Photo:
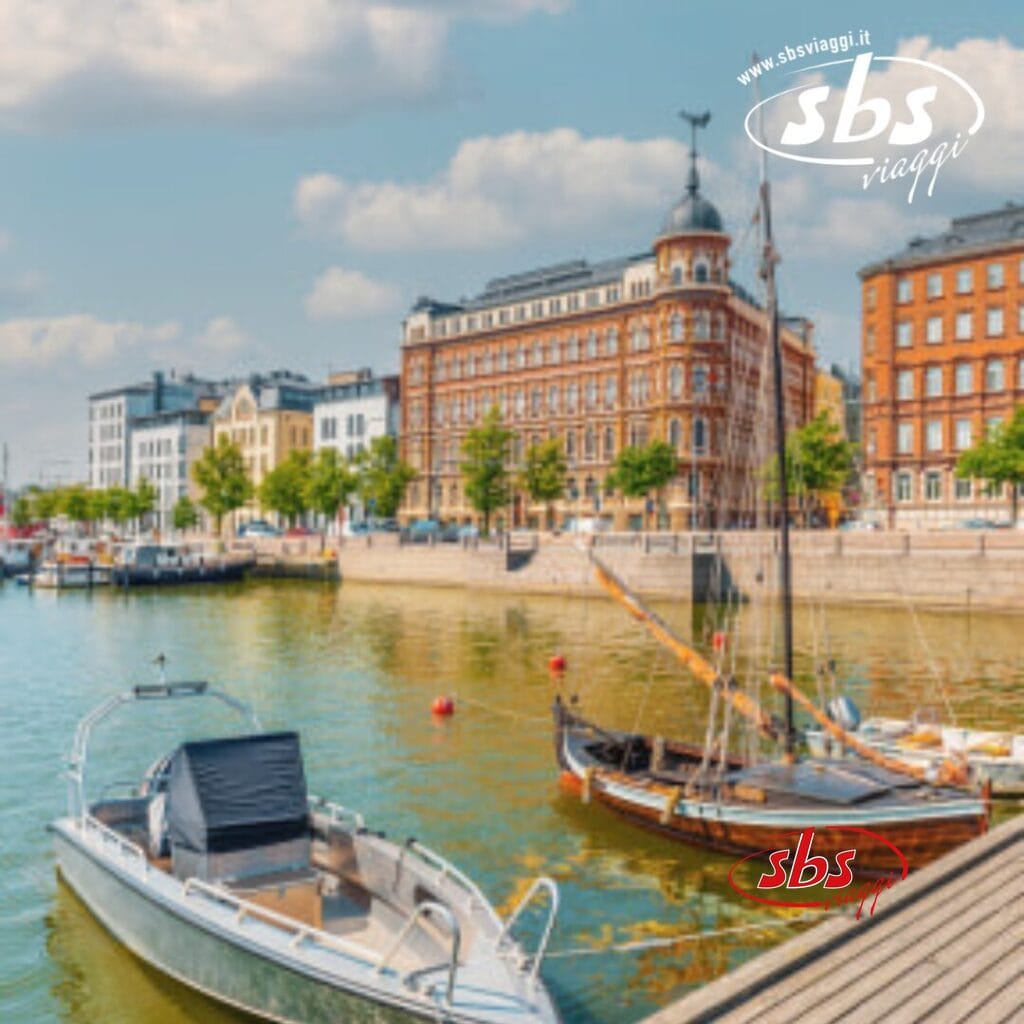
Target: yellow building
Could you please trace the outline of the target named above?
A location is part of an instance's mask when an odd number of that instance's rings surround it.
[[[816,373],[815,381],[814,410],[816,416],[823,411],[827,411],[829,418],[840,430],[847,437],[843,381],[828,371],[819,368]]]
[[[294,450],[311,450],[313,440],[313,406],[321,390],[320,386],[299,375],[280,371],[265,375],[254,376],[237,387],[223,399],[212,419],[213,443],[217,443],[225,435],[241,449],[252,484],[258,488],[263,479]],[[257,516],[259,507],[258,497],[233,516],[232,527]]]

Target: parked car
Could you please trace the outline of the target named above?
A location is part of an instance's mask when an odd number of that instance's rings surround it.
[[[611,529],[612,524],[609,519],[602,517],[571,517],[565,521],[564,532],[587,534],[592,534],[606,532]]]
[[[406,528],[405,535],[406,539],[413,543],[425,543],[440,537],[441,525],[437,520],[429,519],[420,519],[413,522]]]
[[[475,540],[479,538],[480,534],[479,528],[474,523],[468,523],[458,527],[458,536],[460,540]]]
[[[1011,525],[1007,522],[995,520],[979,517],[962,520],[959,525],[963,529],[1009,529]]]
[[[284,537],[294,538],[314,536],[315,532],[307,527],[299,525],[301,526],[294,526],[285,531]]]
[[[252,537],[277,537],[281,536],[281,531],[265,520],[251,520],[239,525],[237,532],[237,536],[241,538]]]

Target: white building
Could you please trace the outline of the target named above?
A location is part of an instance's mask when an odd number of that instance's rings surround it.
[[[191,479],[191,466],[210,443],[209,414],[190,409],[160,413],[133,419],[131,434],[131,484],[134,488],[142,478],[148,480],[157,492],[152,525],[164,535],[173,530],[173,509],[180,498],[186,495],[197,501],[198,491]]]
[[[331,375],[314,408],[314,449],[335,448],[343,458],[350,460],[369,447],[374,438],[386,436],[398,437],[399,427],[400,393],[399,377],[395,375],[374,378],[367,369],[352,373]],[[357,504],[348,508],[350,518],[361,519],[362,511]]]

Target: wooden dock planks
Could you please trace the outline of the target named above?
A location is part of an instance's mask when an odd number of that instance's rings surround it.
[[[874,916],[855,921],[850,913],[826,921],[647,1018],[642,1024],[692,1024],[707,1021],[735,1024],[825,1024],[843,1022],[901,1024],[991,1024],[1024,1023],[1024,818],[1023,814],[922,869],[880,896]]]

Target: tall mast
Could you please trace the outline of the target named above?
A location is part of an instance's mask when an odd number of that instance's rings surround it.
[[[772,225],[770,185],[767,174],[767,151],[762,147],[760,155],[760,216],[764,240],[760,272],[765,282],[772,361],[775,423],[775,449],[778,471],[781,522],[780,531],[780,581],[782,596],[782,619],[784,670],[787,679],[793,680],[793,633],[792,588],[789,525],[789,486],[787,477],[783,349],[780,336],[775,270],[779,257],[774,245]],[[785,694],[785,749],[787,757],[792,757],[794,750],[794,706],[792,694],[788,690]],[[763,113],[759,110],[759,133],[763,141]]]

